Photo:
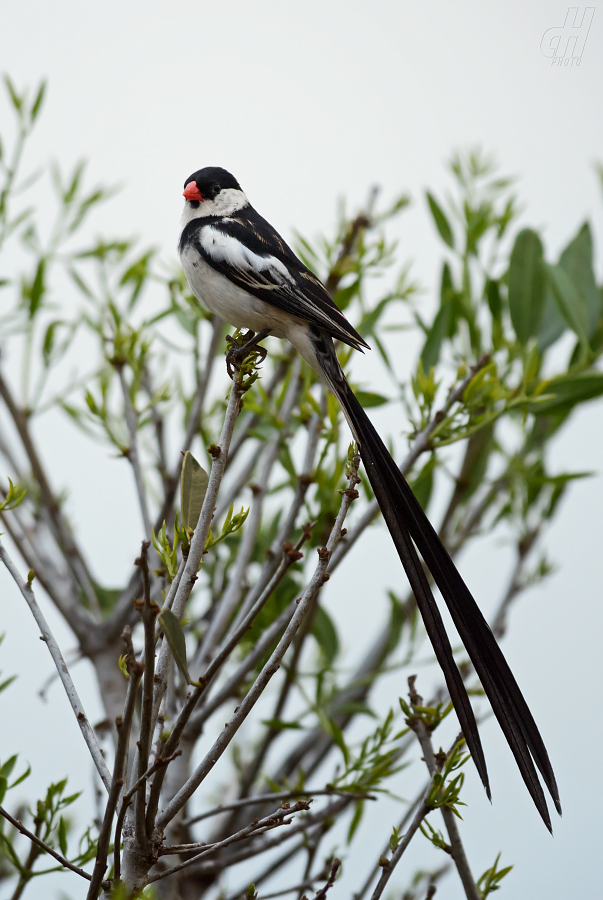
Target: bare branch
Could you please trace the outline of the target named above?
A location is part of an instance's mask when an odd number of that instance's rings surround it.
[[[205,704],[187,730],[187,735],[192,740],[197,738],[205,721],[221,704],[230,697],[257,661],[261,659],[289,622],[295,612],[296,603],[292,602],[264,632],[253,648],[211,702]],[[224,644],[220,651],[199,679],[200,685],[187,699],[172,730],[164,749],[164,753],[172,753],[177,746],[194,709],[199,700],[209,687],[215,675],[246,632],[276,586],[277,575],[269,587],[237,629]],[[152,786],[147,811],[147,829],[150,834],[157,810],[165,772],[161,771],[156,777]],[[283,574],[291,564],[290,556],[286,552],[281,568]],[[308,535],[299,542],[300,547]]]
[[[269,583],[277,569],[280,551],[285,541],[289,539],[293,530],[312,479],[312,474],[322,423],[321,418],[314,413],[308,428],[308,437],[302,469],[291,504],[277,535],[268,553],[268,557],[256,582],[247,594],[231,628],[236,628],[242,619],[253,605]],[[326,394],[323,390],[323,407]]]
[[[173,755],[165,757],[158,756],[152,766],[142,775],[128,792],[123,797],[116,824],[114,842],[114,882],[116,886],[119,882],[120,878],[121,860],[121,838],[124,820],[130,803],[133,796],[145,786],[148,779],[160,769],[165,767],[178,756],[182,753],[178,749]]]
[[[278,792],[244,798],[216,807],[203,813],[184,820],[182,824],[186,826],[194,824],[200,821],[227,811],[238,809],[242,807],[256,804],[294,799],[301,797],[332,796],[341,796],[350,797],[354,800],[377,800],[374,795],[353,791],[349,791],[332,788],[325,788],[316,790],[290,791]]]
[[[251,688],[214,744],[188,781],[180,790],[157,819],[156,828],[160,833],[164,828],[186,803],[224,752],[245,719],[278,669],[281,661],[292,641],[305,615],[312,605],[316,596],[324,583],[329,561],[336,546],[340,539],[344,520],[351,503],[358,495],[355,486],[358,480],[359,455],[356,455],[348,480],[350,485],[343,493],[339,512],[325,547],[318,550],[319,562],[312,577],[299,602],[298,607],[277,646]]]
[[[506,591],[494,616],[491,627],[495,637],[499,640],[505,635],[507,627],[507,621],[509,610],[514,602],[526,586],[525,579],[525,571],[528,557],[540,533],[540,528],[536,528],[524,536],[518,543],[516,563],[514,568]]]
[[[134,714],[139,683],[145,666],[136,662],[132,655],[128,653],[128,664],[129,680],[123,716],[116,719],[118,736],[113,775],[98,842],[95,864],[88,894],[86,900],[96,900],[106,870],[112,827],[113,819],[119,797],[123,787],[125,766],[132,722]]]
[[[383,871],[380,879],[371,896],[371,900],[376,900],[380,897],[396,866],[409,845],[412,839],[418,830],[429,809],[424,802],[418,808],[408,829],[404,835],[389,861],[383,864]]]
[[[296,812],[310,809],[309,803],[305,801],[300,801],[292,807],[280,808],[274,813],[262,819],[257,819],[245,828],[223,840],[207,846],[199,853],[176,866],[148,879],[147,884],[156,882],[194,864],[207,855],[244,839],[253,834],[259,834],[282,825],[287,825],[292,821],[292,817]],[[175,852],[182,852],[178,848]],[[200,845],[190,845],[196,847]]]
[[[47,645],[68,698],[96,768],[107,790],[110,791],[112,778],[100,749],[93,729],[87,717],[59,647],[36,601],[31,583],[22,578],[0,540],[0,558],[20,590],[30,609],[39,628],[42,638]]]
[[[422,806],[431,782],[429,781],[423,787],[413,802],[408,808],[398,827],[398,833],[402,832],[413,816]],[[382,867],[379,860],[371,870],[360,890],[356,892],[352,895],[352,900],[362,900],[368,891],[372,882],[379,872]],[[380,857],[384,857],[390,847],[388,843]]]
[[[32,469],[33,474],[40,491],[41,502],[49,514],[49,519],[56,541],[63,550],[65,558],[71,566],[73,573],[86,597],[91,609],[98,612],[98,600],[96,596],[89,571],[79,548],[76,544],[72,533],[64,518],[58,502],[52,490],[30,434],[27,415],[16,404],[8,385],[0,372],[0,394],[11,416]],[[85,636],[87,626],[82,623],[81,618],[70,615],[67,620],[80,639]]]
[[[64,867],[74,872],[89,881],[91,880],[91,876],[82,869],[68,861],[60,854],[38,837],[27,829],[21,822],[12,816],[0,805],[0,813],[10,824],[42,850],[54,858]]]
[[[265,448],[262,473],[254,491],[250,514],[246,522],[234,569],[228,587],[216,608],[210,624],[205,634],[199,655],[200,666],[205,667],[216,644],[221,638],[227,625],[240,599],[243,577],[251,558],[256,537],[260,526],[264,499],[273,467],[278,457],[284,433],[292,413],[300,388],[300,361],[298,357],[293,364],[290,382],[279,413],[279,417],[283,424],[283,429],[278,431]]]
[[[243,390],[239,380],[234,380],[231,387],[226,413],[218,446],[212,451],[213,461],[204,503],[191,542],[187,559],[172,602],[172,610],[178,618],[182,618],[184,610],[196,581],[210,526],[214,513],[216,501],[224,470],[225,463],[235,423],[240,411],[240,403]],[[155,720],[166,687],[169,662],[172,657],[168,642],[163,640],[156,669],[157,675],[154,692],[153,710]]]
[[[310,813],[298,823],[292,826],[282,833],[267,838],[255,840],[251,846],[234,852],[224,860],[199,864],[194,870],[196,874],[205,875],[223,871],[226,866],[230,867],[240,862],[263,854],[300,833],[304,833],[312,826],[332,819],[339,815],[353,800],[351,796],[341,798],[328,805],[319,811]]]
[[[233,440],[228,459],[226,463],[226,469],[228,469],[248,439],[250,431],[257,426],[261,419],[261,416],[255,413],[247,413],[241,421]],[[272,397],[276,389],[284,380],[294,357],[297,353],[290,344],[284,351],[282,358],[277,363],[265,388],[266,395],[269,400]]]
[[[315,900],[323,900],[327,893],[334,883],[341,865],[341,861],[337,858],[333,860],[327,882],[323,888],[315,894]]]
[[[153,704],[155,661],[155,622],[160,608],[151,602],[148,557],[149,541],[142,541],[141,556],[134,562],[141,569],[144,591],[144,600],[138,604],[144,628],[144,663],[143,694],[140,718],[140,735],[138,743],[138,778],[141,779],[148,768],[154,724],[153,719]],[[136,798],[136,835],[138,843],[141,847],[146,847],[147,837],[145,814],[145,792],[138,792]]]
[[[441,810],[450,841],[451,849],[451,855],[453,859],[463,886],[467,900],[481,900],[480,893],[474,881],[456,823],[456,818],[451,809],[443,806]],[[413,722],[409,722],[411,728],[415,732],[420,743],[426,765],[432,777],[439,769],[436,761],[430,736],[422,719],[417,717]],[[414,692],[414,680],[411,676],[408,682]],[[422,705],[422,699],[416,694],[416,705]]]
[[[124,363],[120,361],[114,363],[120,382],[124,403],[124,411],[129,437],[129,446],[126,455],[132,467],[143,523],[145,537],[150,540],[152,527],[148,508],[148,504],[138,449],[138,415],[133,406],[129,387],[125,376]]]

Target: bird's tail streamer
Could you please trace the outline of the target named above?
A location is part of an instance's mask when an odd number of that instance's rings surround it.
[[[485,759],[475,718],[461,675],[455,662],[442,618],[418,554],[418,550],[438,587],[513,754],[528,790],[547,828],[551,831],[551,822],[544,794],[535,766],[537,766],[559,814],[561,809],[555,776],[541,735],[525,700],[488,624],[439,537],[349,385],[339,365],[331,339],[323,334],[314,343],[320,365],[326,379],[339,401],[358,444],[367,475],[415,596],[416,602],[443,673],[472,758],[489,798],[490,791]]]

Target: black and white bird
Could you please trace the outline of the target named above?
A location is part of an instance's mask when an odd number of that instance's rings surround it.
[[[333,345],[334,338],[360,351],[368,345],[341,313],[318,278],[310,272],[273,227],[251,206],[235,177],[221,167],[204,167],[186,179],[184,191],[185,202],[179,246],[182,265],[193,294],[221,320],[250,331],[248,346],[270,335],[288,340],[338,399],[357,443],[370,482],[413,591],[428,634],[441,667],[470,752],[489,798],[488,773],[474,714],[439,611],[419,557],[419,552],[443,597],[536,806],[549,831],[551,822],[537,767],[559,813],[561,809],[555,777],[539,730],[511,671],[485,619],[438,536],[344,376]]]

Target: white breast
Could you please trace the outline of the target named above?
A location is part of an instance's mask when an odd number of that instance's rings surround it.
[[[197,250],[190,246],[184,248],[181,258],[183,268],[192,291],[202,304],[222,320],[238,328],[246,328],[256,332],[269,328],[274,335],[281,338],[288,338],[292,324],[298,321],[294,317],[258,298],[233,283],[206,263]]]
[[[256,297],[233,283],[206,263],[197,250],[189,244],[184,249],[180,256],[182,265],[192,292],[203,305],[222,320],[238,328],[245,328],[257,333],[268,328],[275,337],[286,339],[297,349],[300,354],[317,373],[322,381],[326,383],[311,340],[307,321],[296,317]]]

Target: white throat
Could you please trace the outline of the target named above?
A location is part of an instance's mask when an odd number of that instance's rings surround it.
[[[245,194],[242,190],[232,188],[222,189],[213,200],[203,200],[195,209],[188,199],[185,203],[181,221],[183,227],[191,221],[197,218],[212,216],[230,216],[250,204]]]

